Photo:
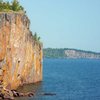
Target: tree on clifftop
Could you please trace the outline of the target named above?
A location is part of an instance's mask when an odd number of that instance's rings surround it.
[[[36,32],[35,32],[33,36],[33,39],[38,42],[40,42],[40,39],[42,38],[38,37],[38,36]]]
[[[12,10],[15,11],[23,10],[23,7],[19,4],[18,0],[13,0],[12,5]]]
[[[8,11],[6,12],[11,11],[24,11],[24,8],[19,4],[18,0],[14,0],[10,3],[9,1],[5,2],[2,0],[0,0],[0,11]]]

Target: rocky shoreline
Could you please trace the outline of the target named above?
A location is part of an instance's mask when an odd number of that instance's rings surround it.
[[[0,80],[0,100],[15,100],[16,97],[31,97],[37,94],[36,93],[34,90],[33,90],[26,92],[18,92],[21,90],[16,90],[12,89],[14,90],[7,89],[3,87],[3,84]],[[43,92],[38,95],[47,96],[54,96],[57,94],[55,93],[47,92]]]
[[[25,92],[19,92],[16,90],[10,90],[3,87],[3,84],[1,80],[0,82],[0,100],[14,100],[16,96],[17,97],[29,97],[34,96],[35,92],[36,91],[29,92],[23,93]]]
[[[19,92],[16,90],[10,90],[2,88],[0,88],[0,100],[13,100],[17,97],[31,97],[35,95],[35,91],[29,92],[23,93],[25,92]],[[42,93],[39,95],[46,96],[55,96],[57,94],[53,93]]]
[[[17,97],[29,97],[34,96],[35,92],[33,91],[34,92],[29,92],[25,93],[19,92],[16,90],[9,90],[4,88],[0,86],[0,100],[14,100],[16,96]]]
[[[5,92],[0,92],[0,100],[3,100],[1,99],[6,100],[14,100],[15,97],[29,97],[34,96],[34,92],[30,92],[26,93],[19,92],[15,90],[11,90],[3,89],[4,90],[1,90]]]

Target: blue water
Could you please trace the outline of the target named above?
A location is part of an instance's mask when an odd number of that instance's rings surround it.
[[[39,83],[35,85],[26,86],[26,87],[22,89],[30,89],[30,90],[34,89],[36,91],[36,95],[34,97],[28,98],[21,98],[17,100],[100,100],[100,60],[96,60],[80,59],[44,59],[43,68],[43,82]],[[52,96],[44,96],[40,94],[45,92],[50,93],[56,93],[56,95]]]

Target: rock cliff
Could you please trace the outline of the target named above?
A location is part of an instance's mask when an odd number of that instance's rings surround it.
[[[42,80],[42,45],[33,39],[33,37],[32,33],[29,28],[30,24],[30,22],[27,16],[22,12],[16,13],[18,12],[8,12],[10,13],[1,12],[0,15],[0,81],[5,88],[10,89],[15,89],[19,86],[25,84],[34,83]]]
[[[67,58],[81,58],[94,59],[100,59],[100,53],[97,53],[84,51],[71,49],[72,50],[66,50],[64,51]]]
[[[99,53],[88,51],[81,50],[75,49],[66,48],[62,49],[59,49],[55,48],[57,49],[53,48],[55,49],[51,48],[47,48],[43,50],[44,52],[44,57],[51,58],[73,58],[78,59],[76,58],[80,58],[84,59],[82,58],[91,59],[100,59],[100,53]]]

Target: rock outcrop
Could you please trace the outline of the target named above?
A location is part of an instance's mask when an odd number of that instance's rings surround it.
[[[9,89],[15,89],[19,86],[23,85],[24,84],[34,83],[42,80],[42,45],[38,42],[33,39],[33,37],[32,33],[29,28],[30,24],[30,22],[27,16],[22,12],[16,13],[18,12],[8,12],[10,13],[1,12],[0,15],[0,81],[2,84],[4,88]]]
[[[59,49],[55,48],[57,49],[53,48],[55,49],[51,48],[47,48],[43,50],[44,54],[44,57],[51,58],[71,58],[78,59],[76,58],[81,59],[79,58],[86,59],[100,59],[100,53],[98,53],[90,51],[81,50],[75,49],[66,48],[62,49]]]
[[[94,59],[100,59],[100,53],[89,52],[87,51],[76,50],[72,49],[73,50],[66,50],[64,51],[67,58],[81,58]]]

